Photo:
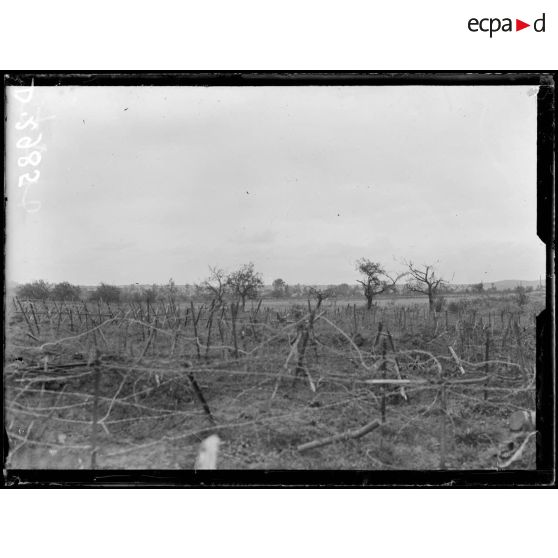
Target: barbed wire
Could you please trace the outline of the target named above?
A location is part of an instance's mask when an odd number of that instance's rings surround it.
[[[164,314],[162,326],[155,320],[147,321],[129,316],[134,310],[130,309],[90,327],[88,321],[94,323],[91,315],[85,314],[85,331],[48,341],[32,335],[39,345],[20,345],[9,341],[10,349],[22,351],[25,356],[46,355],[36,367],[28,366],[25,361],[6,364],[7,411],[13,416],[23,415],[35,419],[85,427],[94,424],[109,433],[108,426],[178,419],[203,419],[207,413],[200,409],[188,410],[168,409],[141,403],[140,398],[149,397],[178,382],[192,382],[193,374],[209,383],[211,390],[224,378],[230,379],[227,389],[234,389],[218,405],[218,411],[224,415],[236,409],[242,400],[255,391],[266,393],[268,414],[280,383],[290,378],[295,382],[290,362],[302,363],[313,393],[312,399],[301,408],[282,414],[260,415],[252,420],[228,420],[207,426],[200,426],[174,436],[164,435],[143,444],[127,443],[129,447],[99,454],[110,458],[190,437],[196,438],[216,430],[239,429],[260,425],[270,425],[311,416],[324,416],[328,410],[356,404],[363,412],[380,409],[386,400],[402,397],[401,386],[405,386],[406,394],[414,397],[428,391],[433,392],[433,398],[426,408],[409,416],[390,405],[390,414],[404,421],[397,431],[398,436],[412,425],[420,429],[419,421],[440,403],[441,389],[448,396],[459,398],[490,408],[528,409],[514,402],[519,397],[533,393],[534,368],[528,368],[522,352],[518,363],[496,357],[473,362],[453,354],[440,354],[440,344],[453,352],[448,330],[438,331],[423,344],[434,349],[384,347],[380,355],[375,349],[377,342],[392,339],[389,331],[379,331],[370,351],[358,346],[353,336],[328,318],[325,309],[314,316],[312,311],[287,322],[256,321],[253,314],[231,319],[210,310],[205,338],[199,335],[189,336],[182,317]],[[93,451],[93,444],[54,444],[30,438],[35,431],[31,420],[24,437],[11,429],[10,436],[19,441],[18,451],[27,444],[46,447]],[[97,375],[108,380],[112,395],[64,390],[70,384],[84,381]],[[317,388],[340,390],[351,396],[312,408]],[[76,345],[89,347],[87,361],[72,363],[55,362]],[[62,397],[61,390],[44,387],[62,382],[63,397],[84,399],[67,405],[42,405],[42,398],[46,395]],[[72,411],[87,413],[92,405],[98,407],[100,414],[94,421],[90,418],[69,418],[57,414]],[[167,358],[161,355],[161,339],[157,353],[153,352],[156,334],[172,341]],[[339,346],[320,340],[316,329],[321,325],[319,336],[332,330],[337,333]],[[310,334],[308,351],[298,346],[298,332],[307,330]],[[211,320],[220,326],[221,344],[211,343]],[[117,350],[129,344],[129,339],[142,347],[135,357],[130,344],[130,356]],[[231,338],[235,325],[240,329],[233,345],[222,341]],[[122,418],[123,409],[134,409],[138,416]],[[456,428],[452,414],[442,409],[442,414]],[[335,361],[339,362],[340,372],[328,370]],[[501,386],[487,385],[488,380],[507,382]],[[484,344],[460,343],[478,350]],[[484,400],[471,394],[480,390],[484,390]],[[486,394],[497,396],[499,401],[486,400]],[[36,395],[41,405],[28,404]],[[249,407],[260,414],[261,408],[253,403]],[[88,370],[78,373],[73,371],[85,365]],[[97,347],[97,334],[105,349]],[[246,387],[242,380],[257,382]],[[199,388],[187,390],[193,396]],[[331,424],[324,430],[331,431],[336,429]],[[272,345],[275,352],[263,350]],[[280,354],[283,346],[289,355]],[[60,374],[61,369],[68,369],[68,374]],[[482,369],[484,376],[473,375]],[[109,329],[121,336],[107,334]],[[519,377],[513,371],[524,373]]]

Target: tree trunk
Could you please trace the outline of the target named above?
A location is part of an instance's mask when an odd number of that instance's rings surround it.
[[[435,298],[434,294],[430,289],[428,293],[429,303],[429,312],[432,313],[433,313],[435,308],[434,309],[435,303]]]
[[[245,309],[246,295],[241,295],[242,305],[242,310],[244,313]]]
[[[373,301],[373,297],[372,295],[368,295],[366,296],[367,300],[367,310],[371,310]]]

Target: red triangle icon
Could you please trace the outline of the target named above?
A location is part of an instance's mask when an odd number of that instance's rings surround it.
[[[531,25],[522,21],[523,20],[516,19],[516,31],[519,31],[526,28],[530,26]]]

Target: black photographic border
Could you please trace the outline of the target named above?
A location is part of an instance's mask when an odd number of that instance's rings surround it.
[[[556,98],[555,83],[556,73],[552,71],[470,72],[408,71],[386,72],[357,71],[353,72],[278,71],[144,72],[68,71],[26,71],[22,72],[3,72],[4,102],[1,109],[5,129],[1,137],[5,166],[6,118],[5,105],[8,86],[57,86],[208,86],[330,86],[335,85],[402,86],[425,85],[467,86],[526,85],[539,86],[537,105],[537,234],[546,247],[546,307],[537,318],[536,362],[537,448],[536,470],[528,471],[500,470],[455,470],[401,471],[299,470],[218,470],[214,471],[174,470],[37,470],[10,469],[4,473],[3,482],[6,487],[188,487],[193,488],[258,487],[550,487],[556,484],[555,278],[554,255],[555,233],[555,114]],[[4,215],[8,200],[4,196]],[[3,420],[5,420],[3,396],[2,400]],[[4,292],[4,310],[7,301]]]

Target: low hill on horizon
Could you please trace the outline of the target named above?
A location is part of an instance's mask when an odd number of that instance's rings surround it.
[[[539,284],[545,285],[545,279],[539,280],[504,280],[493,282],[494,285],[497,290],[513,289],[518,286],[531,287],[535,288],[539,286]],[[490,287],[493,283],[486,283],[484,287]]]

